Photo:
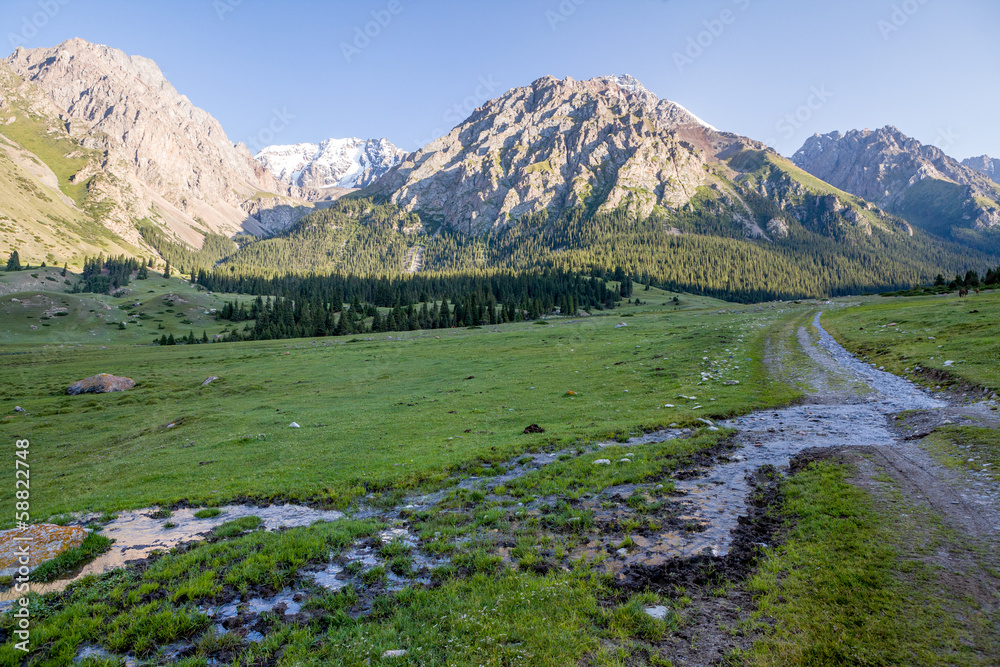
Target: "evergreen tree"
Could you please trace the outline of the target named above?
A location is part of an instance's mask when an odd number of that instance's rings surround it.
[[[17,250],[13,250],[11,253],[6,266],[6,271],[19,271],[23,269],[20,262],[19,255]]]
[[[60,274],[62,277],[66,277],[68,267],[66,263],[64,263],[64,265],[62,269]]]
[[[176,345],[176,341],[174,336],[172,333],[168,336],[166,344],[169,345]]]
[[[170,263],[168,260],[165,265],[165,270],[164,268],[163,277],[168,280],[171,276],[171,270]]]

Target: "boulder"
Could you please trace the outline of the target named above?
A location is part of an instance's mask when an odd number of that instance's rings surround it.
[[[88,532],[80,526],[66,527],[50,524],[33,524],[26,527],[0,531],[0,574],[10,575],[16,572],[19,565],[19,547],[25,544],[30,544],[29,569],[33,569],[42,563],[55,557],[67,550],[80,546]]]
[[[135,384],[134,380],[126,377],[121,377],[103,373],[77,382],[68,387],[67,393],[71,395],[77,395],[87,393],[108,393],[113,392],[126,391],[134,388]]]

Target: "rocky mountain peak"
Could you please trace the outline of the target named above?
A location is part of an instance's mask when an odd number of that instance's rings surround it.
[[[995,182],[1000,183],[1000,159],[993,158],[987,155],[964,159],[961,163],[970,168],[985,174],[991,178]]]
[[[923,144],[891,125],[875,130],[852,130],[846,133],[834,132],[810,137],[792,158],[796,165],[836,187],[873,202],[887,211],[901,215],[934,232],[947,235],[958,225],[979,229],[1000,227],[1000,191],[987,175],[960,163],[935,146]]]
[[[259,192],[289,195],[288,189],[271,176],[242,145],[233,145],[218,122],[173,87],[153,60],[76,38],[52,48],[18,49],[3,62],[25,81],[40,88],[65,119],[85,131],[84,147],[105,151],[107,160],[91,169],[114,176],[104,180],[103,200],[115,209],[106,215],[121,220],[157,218],[181,238],[194,245],[200,244],[202,229],[228,235],[243,230],[261,233],[268,231],[243,206]]]
[[[622,207],[647,216],[658,206],[671,208],[686,204],[706,178],[706,165],[722,135],[679,105],[657,97],[631,76],[619,75],[580,81],[545,76],[522,88],[516,88],[478,108],[464,123],[405,159],[373,186],[372,193],[455,228],[478,234],[528,214],[544,210],[556,215],[568,208],[582,206],[604,211]]]
[[[266,147],[254,157],[277,179],[290,182],[293,186],[309,190],[322,190],[332,188],[355,189],[369,186],[405,157],[406,153],[384,138],[363,140],[358,138],[328,139],[318,144],[307,143]]]

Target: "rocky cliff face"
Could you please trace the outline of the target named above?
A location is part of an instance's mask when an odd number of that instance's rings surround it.
[[[995,182],[1000,183],[1000,159],[993,158],[987,155],[977,156],[962,161],[963,165],[987,175]]]
[[[594,210],[610,210],[622,207],[646,217],[658,207],[676,208],[685,205],[710,178],[707,164],[741,138],[719,132],[675,103],[659,99],[627,74],[581,81],[545,77],[487,103],[450,133],[405,158],[370,189],[371,194],[386,197],[392,202],[455,229],[480,234],[524,215],[545,210],[556,216],[568,207],[586,206]]]
[[[369,186],[405,157],[406,152],[398,148],[386,139],[329,139],[319,144],[302,144],[267,147],[254,157],[277,179],[290,182],[293,186],[307,190],[322,190],[332,188],[355,189]]]
[[[81,147],[99,156],[73,175],[73,184],[86,184],[91,200],[99,206],[101,220],[120,235],[136,241],[131,224],[134,219],[152,218],[192,245],[198,246],[205,230],[228,235],[241,231],[263,233],[270,231],[249,211],[259,210],[258,193],[289,194],[289,186],[279,182],[254,160],[245,146],[232,144],[217,121],[174,89],[153,61],[75,38],[51,49],[19,49],[3,62],[20,78],[19,85],[31,85],[44,93],[58,118]]]
[[[903,134],[895,127],[888,126],[877,130],[854,130],[844,134],[838,132],[810,137],[793,157],[796,165],[835,186],[874,203],[936,233],[946,234],[957,228],[984,230],[1000,227],[1000,189],[984,174],[958,162],[936,147],[925,145]]]

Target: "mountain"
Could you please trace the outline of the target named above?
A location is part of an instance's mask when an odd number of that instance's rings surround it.
[[[962,164],[934,146],[925,145],[888,125],[878,130],[853,130],[843,134],[836,132],[810,137],[792,159],[796,165],[839,188],[866,199],[924,229],[938,235],[955,239],[971,246],[997,249],[1000,236],[1000,186],[983,173]]]
[[[995,182],[1000,183],[1000,160],[986,155],[975,157],[961,161],[963,165],[985,174],[991,178]]]
[[[994,258],[930,237],[899,217],[807,173],[760,142],[717,129],[674,102],[659,99],[629,75],[579,81],[545,77],[484,104],[446,136],[405,157],[374,184],[308,216],[287,231],[243,248],[224,260],[222,269],[241,272],[336,271],[384,274],[478,269],[529,270],[545,267],[602,271],[619,268],[664,286],[745,300],[859,292],[932,280],[936,273],[986,267]]]
[[[706,154],[721,134],[677,104],[659,99],[628,74],[578,81],[545,77],[487,103],[447,135],[408,156],[373,187],[372,193],[451,227],[479,233],[542,209],[555,216],[574,206],[586,206],[605,212],[623,206],[647,216],[657,207],[684,206],[706,180]]]
[[[299,188],[314,190],[333,188],[353,189],[366,187],[372,184],[405,157],[406,152],[396,147],[386,139],[329,139],[317,145],[308,143],[266,147],[254,157],[277,179],[288,182]]]
[[[808,213],[797,208],[806,193],[836,198],[836,209],[847,213],[844,224],[900,231],[902,226],[868,204],[813,179],[754,140],[716,129],[675,102],[660,99],[628,74],[581,81],[545,77],[487,103],[450,133],[408,156],[364,193],[420,214],[425,223],[478,235],[508,225],[523,216],[543,212],[552,219],[575,209],[604,214],[623,209],[640,220],[656,214],[668,221],[686,210],[706,207],[727,212],[733,229],[743,236],[767,239],[787,236],[784,222],[776,219],[774,235],[766,229],[772,219],[757,220],[756,195],[768,199],[800,223],[807,221]],[[783,182],[768,174],[762,184],[756,173],[764,164],[786,177]]]
[[[145,250],[149,246],[139,233],[135,222],[147,220],[173,240],[198,248],[208,233],[227,236],[242,232],[265,235],[286,228],[312,209],[291,198],[291,189],[271,176],[243,146],[231,143],[217,120],[175,90],[153,61],[75,38],[50,49],[18,49],[0,64],[0,95],[7,100],[0,135],[55,174],[60,190],[86,218],[104,225],[122,245]]]

